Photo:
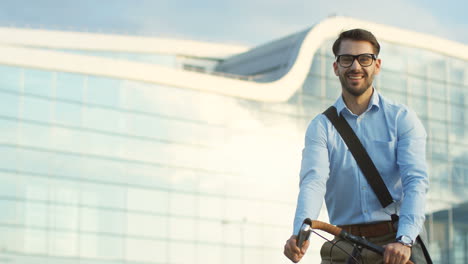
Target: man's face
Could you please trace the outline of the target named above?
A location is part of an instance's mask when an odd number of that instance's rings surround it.
[[[339,77],[342,87],[342,91],[355,96],[360,96],[369,89],[372,85],[374,78],[380,71],[381,60],[377,59],[369,66],[365,67],[361,66],[357,59],[355,59],[350,67],[343,67],[335,61],[333,64],[335,74]],[[358,55],[367,53],[370,54],[374,54],[372,46],[370,42],[364,41],[343,40],[341,43],[338,55]]]

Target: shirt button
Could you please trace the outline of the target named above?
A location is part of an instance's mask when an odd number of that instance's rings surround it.
[[[362,190],[365,190],[367,188],[364,186],[362,186]]]
[[[362,212],[366,213],[369,211],[365,210]]]

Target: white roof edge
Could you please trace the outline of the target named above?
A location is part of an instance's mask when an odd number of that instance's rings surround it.
[[[97,51],[108,51],[121,52],[144,53],[170,54],[212,58],[223,58],[247,51],[249,47],[242,45],[226,44],[205,42],[199,41],[152,37],[120,35],[110,34],[101,34],[85,32],[70,32],[39,29],[27,29],[0,27],[0,44],[29,47],[37,47],[55,49],[67,49]]]
[[[155,65],[78,55],[8,46],[0,46],[0,64],[12,65],[58,71],[70,72],[119,78],[211,92],[228,96],[268,102],[280,102],[288,100],[302,85],[308,74],[314,54],[325,40],[336,36],[343,30],[359,27],[370,30],[381,40],[425,49],[466,60],[468,60],[468,46],[451,41],[423,34],[344,17],[337,17],[327,19],[312,28],[303,41],[295,62],[290,71],[277,81],[266,83],[259,83],[188,71],[167,68]]]

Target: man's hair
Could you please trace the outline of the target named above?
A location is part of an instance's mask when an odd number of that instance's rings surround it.
[[[362,41],[366,41],[370,42],[373,47],[373,51],[375,55],[378,55],[380,51],[380,45],[377,40],[375,36],[370,32],[366,30],[362,29],[354,29],[350,30],[341,32],[338,38],[334,43],[332,49],[335,56],[337,56],[340,49],[341,42],[344,40]]]

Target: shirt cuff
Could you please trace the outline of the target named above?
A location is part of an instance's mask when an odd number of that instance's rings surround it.
[[[412,225],[408,225],[404,224],[406,225],[400,225],[398,226],[397,237],[399,237],[403,235],[407,236],[411,238],[413,242],[415,242],[417,237],[418,236],[420,232],[420,228],[418,226]]]

